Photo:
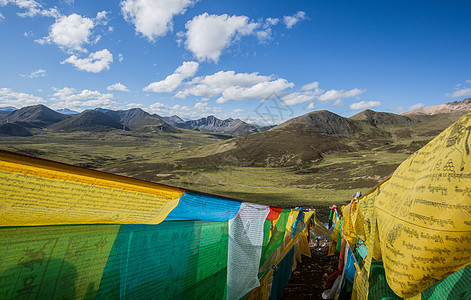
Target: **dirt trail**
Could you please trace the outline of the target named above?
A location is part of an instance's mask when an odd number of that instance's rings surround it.
[[[326,279],[337,269],[338,263],[338,256],[327,256],[330,241],[326,240],[321,240],[319,243],[319,247],[311,247],[311,258],[302,255],[302,262],[298,264],[297,268],[293,273],[288,285],[284,290],[282,300],[294,299],[298,300],[317,299],[322,299],[322,292],[327,288],[325,287]],[[317,245],[312,240],[310,245]]]

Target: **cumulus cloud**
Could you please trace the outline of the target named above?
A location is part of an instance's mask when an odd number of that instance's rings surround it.
[[[129,108],[138,108],[143,106],[142,104],[138,103],[130,103],[126,104],[126,107]]]
[[[222,103],[232,100],[264,99],[269,97],[274,94],[282,94],[285,90],[294,86],[294,84],[289,82],[285,79],[280,78],[276,80],[273,76],[264,76],[257,73],[236,73],[233,71],[220,71],[214,74],[194,78],[191,82],[187,83],[186,86],[175,95],[178,98],[184,98],[190,95],[202,97],[219,97],[215,102]]]
[[[282,97],[281,98],[282,101],[284,105],[293,105],[303,103],[314,100],[319,95],[320,91],[318,90],[316,91],[301,91],[290,93]]]
[[[114,90],[118,91],[129,92],[129,89],[124,85],[120,83],[116,83],[107,87],[107,90]]]
[[[310,103],[303,109],[307,110],[311,110],[315,109],[315,103],[313,102]]]
[[[21,77],[24,77],[32,79],[33,78],[43,77],[47,76],[47,75],[46,71],[42,69],[37,69],[39,70],[34,71],[27,75],[24,74],[20,74]]]
[[[408,107],[401,106],[399,107],[395,107],[391,108],[391,110],[397,113],[401,113],[409,111],[423,107],[424,107],[424,103],[418,103]]]
[[[11,88],[0,88],[0,106],[13,106],[19,108],[26,106],[35,105],[40,104],[45,102],[43,98],[35,96],[30,94],[18,92],[14,92]]]
[[[466,97],[471,96],[471,88],[462,88],[457,90],[452,93],[449,93],[445,94],[445,97],[450,97],[454,98],[461,97]]]
[[[94,28],[94,22],[90,19],[74,13],[68,16],[63,16],[57,19],[54,24],[49,27],[49,35],[36,41],[41,44],[48,43],[53,43],[66,50],[73,50],[87,52],[83,47],[84,45],[90,43],[90,37],[92,33],[92,29]]]
[[[123,54],[119,53],[121,54],[118,54],[118,60],[121,64],[123,62],[124,58]]]
[[[227,48],[242,36],[247,35],[254,34],[255,30],[260,24],[250,21],[248,17],[244,16],[230,16],[226,14],[220,15],[212,15],[205,13],[194,17],[192,20],[187,22],[185,26],[187,30],[185,45],[188,50],[192,52],[195,57],[200,61],[209,61],[218,62],[220,56],[223,50]]]
[[[313,82],[302,86],[300,90],[289,93],[285,95],[280,98],[284,105],[294,105],[307,102],[313,101],[319,101],[324,102],[335,101],[334,105],[338,106],[342,104],[342,99],[354,97],[361,94],[366,90],[363,90],[356,88],[349,90],[339,90],[333,89],[325,91],[319,87],[319,82]],[[308,107],[313,107],[314,103],[312,102],[311,103],[306,109],[313,109]]]
[[[86,58],[79,58],[75,55],[73,55],[61,62],[61,64],[68,63],[73,65],[80,70],[94,73],[98,73],[104,70],[109,70],[109,66],[113,61],[113,57],[111,53],[106,49],[105,49],[92,53]]]
[[[53,88],[55,92],[50,100],[56,102],[49,106],[54,109],[63,108],[68,108],[73,109],[79,111],[86,109],[94,108],[98,107],[107,108],[112,108],[116,105],[116,101],[113,101],[113,94],[109,93],[102,94],[98,91],[94,91],[86,89],[79,91],[73,88],[65,87],[61,89]]]
[[[272,26],[274,26],[278,24],[279,20],[278,18],[267,18],[263,24],[262,28],[263,29],[256,32],[257,37],[260,42],[266,42],[272,39]]]
[[[108,15],[109,12],[105,11],[100,11],[102,12],[98,12],[96,16],[94,21],[95,25],[107,25],[109,20]]]
[[[424,107],[424,103],[417,103],[417,104],[410,106],[408,110],[413,110]]]
[[[278,18],[267,18],[266,21],[265,21],[268,26],[273,26],[278,24],[279,20]]]
[[[197,1],[187,0],[158,0],[154,1],[142,0],[125,0],[121,2],[121,11],[126,21],[132,23],[135,27],[136,33],[141,34],[150,41],[154,41],[159,37],[165,36],[170,31],[173,29],[173,16],[180,14],[184,14],[187,8],[195,3]]]
[[[41,16],[58,18],[60,15],[56,7],[50,8],[44,8],[39,2],[32,0],[0,0],[0,6],[5,6],[9,4],[15,5],[22,9],[25,9],[25,11],[17,14],[22,17],[28,17]]]
[[[178,87],[179,87],[183,80],[193,77],[197,71],[199,66],[198,62],[190,61],[186,61],[180,66],[176,69],[174,73],[168,76],[163,80],[156,82],[151,83],[142,90],[146,91],[150,91],[158,93],[162,93],[165,92],[169,93],[174,91]]]
[[[291,16],[285,16],[283,17],[283,21],[287,28],[290,29],[299,22],[305,19],[306,19],[306,15],[304,11],[298,11],[297,13]]]
[[[332,89],[327,91],[318,97],[319,102],[320,101],[325,101],[323,102],[334,100],[348,98],[357,96],[365,92],[365,90],[364,90],[356,88],[346,91],[342,89],[343,90],[338,90]]]
[[[306,90],[304,91],[316,89],[319,87],[319,82],[315,81],[313,82],[302,86],[301,90]]]
[[[381,105],[381,102],[379,101],[361,101],[359,102],[350,104],[350,109],[353,110],[361,110],[373,108]]]

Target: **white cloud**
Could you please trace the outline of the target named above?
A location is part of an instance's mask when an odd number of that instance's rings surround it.
[[[84,44],[90,44],[90,38],[94,24],[92,20],[74,13],[68,16],[63,16],[57,19],[55,23],[49,28],[49,35],[36,41],[41,44],[48,43],[53,43],[64,49],[81,51],[86,52],[86,49],[82,48]]]
[[[272,32],[271,27],[276,25],[277,23],[278,25],[279,19],[277,18],[267,18],[264,23],[262,27],[262,30],[256,32],[257,37],[259,41],[263,43],[268,41],[272,39]]]
[[[258,99],[262,99],[267,98],[274,94],[278,95],[285,91],[285,90],[294,86],[294,84],[289,82],[285,79],[279,79],[258,83],[250,87],[243,87],[233,86],[225,90],[222,94],[216,101],[218,103],[224,103],[231,100],[241,100]]]
[[[282,97],[281,99],[284,105],[293,105],[310,101],[314,100],[319,94],[321,92],[318,90],[316,91],[310,91],[296,92],[290,93]]]
[[[418,103],[408,107],[399,106],[401,107],[395,107],[391,108],[391,110],[397,113],[401,113],[409,111],[423,107],[424,107],[424,103]]]
[[[331,105],[336,106],[343,106],[343,102],[342,99],[339,99],[335,100],[335,102]]]
[[[233,71],[220,71],[214,74],[194,78],[191,82],[187,83],[184,89],[180,90],[174,97],[183,98],[190,95],[202,97],[220,97],[215,101],[222,103],[232,100],[238,100],[261,99],[267,98],[274,94],[281,95],[285,90],[295,85],[284,79],[275,79],[274,76],[264,76],[257,73],[236,73]]]
[[[227,48],[242,36],[247,35],[254,34],[255,29],[260,25],[254,22],[250,22],[249,18],[245,16],[228,16],[227,14],[219,15],[211,15],[204,13],[187,22],[185,26],[187,30],[186,35],[186,40],[185,45],[199,61],[209,61],[218,62],[220,56],[223,50]]]
[[[174,91],[186,78],[190,78],[194,76],[198,69],[199,65],[197,62],[190,61],[186,61],[180,66],[176,69],[174,73],[168,76],[163,80],[156,82],[151,83],[142,90],[146,91],[150,91],[158,93],[162,93],[164,92],[169,93]]]
[[[424,103],[418,103],[414,105],[413,105],[408,108],[408,110],[413,110],[424,107]]]
[[[300,91],[296,91],[283,96],[281,99],[284,105],[294,105],[315,100],[317,101],[326,102],[336,100],[334,104],[336,106],[342,105],[342,99],[353,97],[357,96],[361,94],[365,91],[357,88],[352,89],[347,91],[343,90],[339,90],[333,89],[326,91],[319,88],[319,82],[312,82],[301,87]],[[314,105],[312,101],[312,105],[310,106]]]
[[[78,69],[84,71],[96,73],[109,69],[109,65],[113,62],[113,57],[111,53],[106,49],[104,49],[90,54],[88,58],[79,59],[75,54],[71,56],[65,60],[61,62],[61,64],[68,63],[72,64]]]
[[[0,13],[0,21],[4,19],[5,19],[5,18],[1,12]]]
[[[283,21],[288,29],[291,29],[294,25],[303,20],[306,19],[306,15],[304,11],[298,11],[297,13],[292,16],[285,16],[283,17]]]
[[[150,41],[155,41],[156,38],[164,36],[173,29],[173,17],[176,15],[185,13],[186,9],[195,3],[195,1],[189,0],[159,0],[155,1],[145,0],[125,0],[120,3],[121,7],[121,11],[126,21],[134,24],[136,32],[141,34]]]
[[[120,63],[122,63],[124,59],[124,58],[123,54],[119,53],[121,54],[118,54],[118,59]]]
[[[130,103],[126,104],[126,107],[129,108],[138,108],[143,106],[142,104],[138,103]]]
[[[379,101],[361,101],[359,102],[350,104],[350,109],[353,110],[362,110],[376,107],[381,105],[381,102]]]
[[[303,109],[307,110],[311,110],[315,109],[315,103],[313,102],[311,102]]]
[[[116,83],[107,87],[107,90],[114,90],[118,91],[129,92],[129,89],[124,85],[120,83]]]
[[[270,26],[273,26],[278,24],[279,20],[278,18],[267,18],[266,20],[266,24]]]
[[[270,40],[271,40],[272,36],[271,28],[267,28],[267,29],[259,31],[256,32],[257,37],[260,42],[266,42]]]
[[[150,105],[148,110],[153,113],[157,113],[157,111],[161,111],[160,110],[165,108],[166,106],[167,105],[158,102],[156,103],[152,103],[154,104]]]
[[[47,75],[46,71],[42,69],[38,69],[38,70],[32,72],[28,75],[20,74],[20,76],[30,78],[30,79],[34,78],[43,77],[47,76]]]
[[[471,80],[466,80],[465,82],[469,84],[471,84]]]
[[[95,18],[95,22],[93,22],[97,25],[107,25],[107,24],[109,20],[108,16],[107,16],[109,12],[105,11],[100,11],[102,12],[98,12]]]
[[[301,90],[306,90],[304,91],[316,89],[319,87],[319,82],[314,81],[314,82],[307,84],[302,86]]]
[[[451,97],[455,98],[460,97],[464,97],[471,96],[471,88],[462,88],[457,90],[452,93],[449,93],[445,94],[445,97]]]
[[[33,17],[38,15],[41,16],[58,18],[60,15],[56,7],[45,9],[39,2],[32,0],[0,0],[0,6],[5,6],[9,4],[15,5],[22,9],[27,11],[16,14],[21,17]]]
[[[329,90],[323,94],[318,97],[319,102],[320,101],[325,101],[323,102],[334,100],[348,98],[357,96],[365,92],[365,90],[364,90],[356,88],[346,91],[342,89],[343,90],[337,90],[333,89]]]
[[[113,99],[113,94],[109,93],[104,94],[97,91],[92,91],[87,89],[80,91],[73,88],[65,87],[61,89],[54,88],[55,92],[50,100],[56,102],[49,106],[54,109],[63,108],[68,108],[80,111],[86,109],[99,107],[106,108],[112,108],[117,104]]]
[[[13,106],[19,108],[26,106],[35,105],[40,104],[45,102],[43,98],[39,97],[29,94],[19,92],[15,92],[9,88],[0,88],[0,105],[5,106]]]

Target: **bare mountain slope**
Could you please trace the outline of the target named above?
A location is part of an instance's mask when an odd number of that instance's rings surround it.
[[[468,98],[458,101],[451,102],[434,106],[423,107],[406,112],[401,115],[433,115],[446,113],[461,112],[465,113],[471,110],[471,98]]]
[[[50,109],[43,105],[39,104],[39,105],[25,107],[17,110],[13,111],[6,115],[1,117],[0,123],[15,122],[22,122],[23,126],[35,128],[43,128],[48,126],[52,124],[60,122],[69,118],[69,116],[62,114]]]
[[[108,131],[116,129],[123,129],[123,125],[104,113],[96,110],[89,110],[81,113],[61,122],[49,126],[49,129],[57,131],[67,132],[82,131],[86,131],[99,132]]]

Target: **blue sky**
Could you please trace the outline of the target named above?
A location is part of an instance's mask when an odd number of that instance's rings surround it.
[[[471,1],[248,1],[178,0],[68,1],[0,0],[0,106],[22,107],[41,103],[55,109],[66,108],[78,111],[99,107],[118,109],[137,107],[165,116],[176,114],[182,117],[195,118],[212,115],[222,118],[238,118],[257,123],[277,122],[318,109],[326,109],[344,116],[350,116],[368,107],[377,111],[402,112],[417,107],[435,105],[471,97]],[[261,112],[278,105],[279,117],[267,121]]]

